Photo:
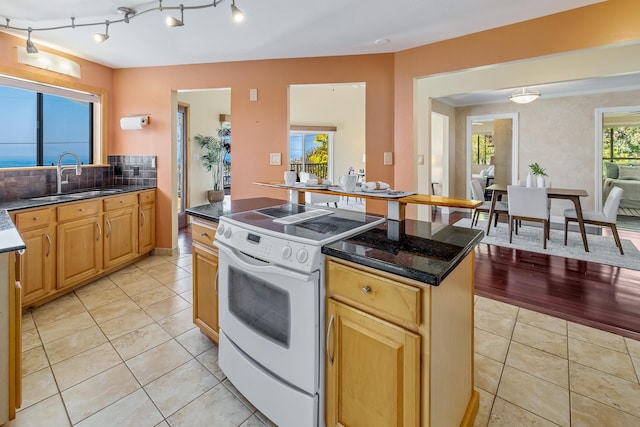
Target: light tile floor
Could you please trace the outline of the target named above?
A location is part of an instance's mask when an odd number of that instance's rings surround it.
[[[23,315],[23,404],[16,419],[7,426],[136,426],[201,426],[262,427],[272,424],[238,393],[217,365],[217,347],[192,324],[191,254],[170,257],[152,256]],[[640,426],[640,342],[488,299],[475,297],[475,385],[480,394],[480,409],[475,426]]]

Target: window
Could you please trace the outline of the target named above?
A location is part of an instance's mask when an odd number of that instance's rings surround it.
[[[319,178],[327,178],[330,174],[330,149],[332,145],[333,136],[333,132],[325,132],[297,130],[290,132],[289,149],[289,169],[298,172],[308,172],[313,173]]]
[[[44,166],[55,165],[59,154],[65,151],[71,151],[77,154],[83,164],[91,164],[93,160],[93,107],[97,96],[20,80],[0,77],[0,130],[0,153],[0,168]],[[75,160],[70,156],[63,159],[63,164],[72,164]]]
[[[472,165],[486,165],[490,164],[491,160],[495,153],[495,147],[493,143],[493,139],[492,135],[488,134],[480,134],[474,133],[472,139]]]
[[[603,160],[610,162],[622,163],[637,162],[640,158],[640,123],[639,125],[611,126],[603,128]]]

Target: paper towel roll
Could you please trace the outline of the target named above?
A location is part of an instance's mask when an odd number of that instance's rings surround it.
[[[120,121],[120,125],[122,130],[138,130],[142,129],[142,127],[147,125],[148,121],[148,116],[132,116],[130,117],[123,117]]]

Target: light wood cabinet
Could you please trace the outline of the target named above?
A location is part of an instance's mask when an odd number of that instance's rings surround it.
[[[327,427],[342,426],[358,427],[393,426],[472,426],[479,406],[479,395],[473,388],[473,270],[474,252],[464,258],[439,286],[433,286],[329,256],[326,263],[326,328],[325,383],[326,387],[325,414]]]
[[[139,194],[138,241],[138,254],[144,254],[152,251],[155,247],[155,190],[151,191],[146,191]]]
[[[214,341],[218,343],[218,333],[219,329],[218,320],[218,249],[213,245],[217,224],[205,220],[195,219],[192,222],[192,237],[193,241],[192,252],[192,275],[193,297],[193,322],[200,328],[202,332]]]
[[[327,315],[329,319],[326,378],[326,426],[361,426],[365,427],[380,426],[390,427],[397,426],[418,426],[420,417],[419,402],[419,388],[420,336],[388,322],[339,302],[329,299],[327,307]]]
[[[62,289],[76,284],[99,274],[102,268],[103,252],[103,232],[101,215],[93,215],[88,217],[58,225],[58,266],[57,289]]]
[[[48,208],[28,211],[16,214],[15,219],[16,226],[24,242],[27,247],[23,253],[17,256],[17,267],[20,273],[22,288],[22,298],[24,304],[29,304],[48,295],[55,289],[56,271],[56,242],[55,209]]]
[[[137,240],[138,236],[137,229],[138,224],[137,219],[137,204],[138,198],[136,194],[122,195],[124,196],[112,197],[104,200],[104,221],[103,225],[104,235],[104,268],[108,269],[134,259],[137,255]]]

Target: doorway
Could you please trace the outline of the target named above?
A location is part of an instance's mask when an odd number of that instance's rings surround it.
[[[186,216],[186,212],[188,189],[188,181],[186,172],[188,169],[187,145],[188,137],[188,107],[183,104],[179,104],[177,114],[177,193],[178,201],[177,205],[178,223],[178,228],[182,228],[187,225]]]

